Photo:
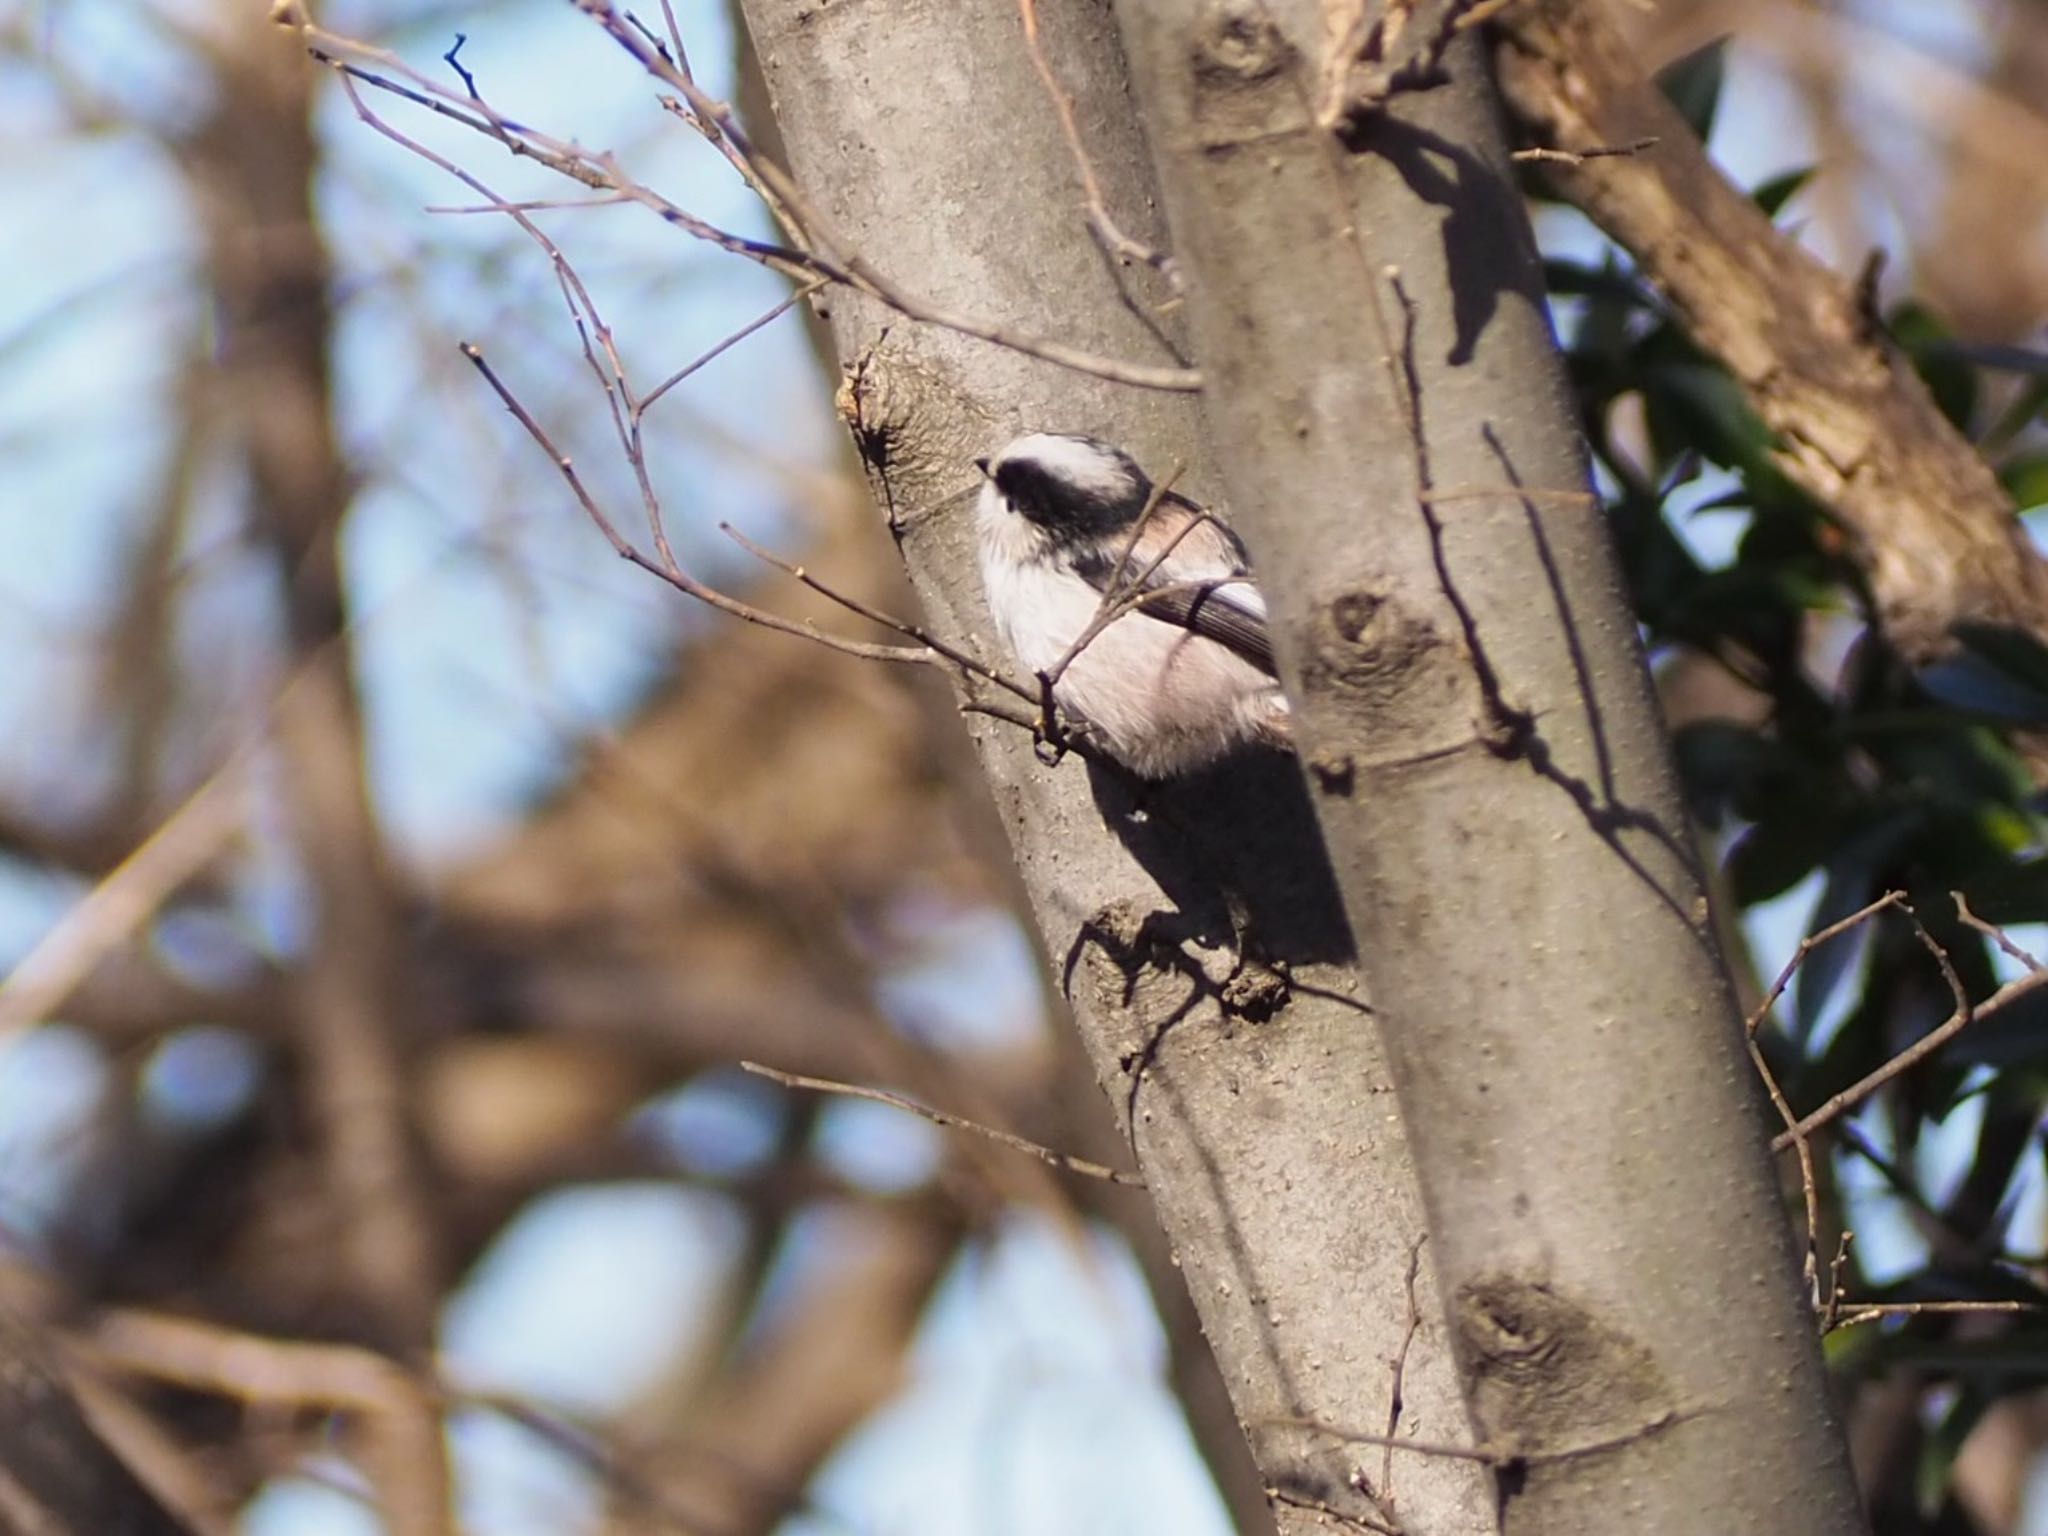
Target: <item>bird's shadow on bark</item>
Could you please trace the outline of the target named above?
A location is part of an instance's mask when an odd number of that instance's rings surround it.
[[[1378,155],[1400,175],[1414,196],[1445,210],[1441,230],[1455,334],[1445,361],[1455,366],[1469,362],[1504,293],[1513,293],[1542,312],[1545,302],[1519,201],[1501,194],[1495,173],[1465,148],[1421,126],[1379,115],[1346,137],[1348,147]]]
[[[1205,771],[1162,782],[1143,782],[1105,763],[1089,764],[1092,795],[1105,821],[1174,906],[1152,923],[1157,937],[1234,946],[1245,959],[1277,964],[1348,963],[1355,958],[1353,940],[1308,794],[1290,753],[1250,748]]]

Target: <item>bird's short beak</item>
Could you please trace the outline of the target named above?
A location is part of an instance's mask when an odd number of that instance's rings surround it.
[[[989,473],[988,469],[989,461],[986,457],[977,457],[972,461],[975,468],[986,478]]]

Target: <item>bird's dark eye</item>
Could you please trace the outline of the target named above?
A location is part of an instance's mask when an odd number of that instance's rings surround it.
[[[1035,466],[1017,462],[997,462],[987,474],[990,480],[1014,509],[1027,516],[1036,518],[1036,508],[1045,496],[1046,490],[1042,476],[1033,472]]]

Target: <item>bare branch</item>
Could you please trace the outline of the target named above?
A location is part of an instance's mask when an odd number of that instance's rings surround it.
[[[460,96],[413,70],[389,52],[319,27],[296,13],[291,17],[312,55],[351,82],[384,91],[493,140],[509,151],[591,188],[639,204],[694,237],[798,280],[818,279],[852,289],[913,321],[930,324],[1119,384],[1172,392],[1196,392],[1202,385],[1198,371],[1103,358],[1056,341],[1032,336],[945,308],[897,284],[833,238],[817,210],[804,199],[788,175],[754,148],[729,107],[707,96],[681,66],[611,6],[599,0],[577,1],[646,71],[681,94],[695,126],[710,125],[750,183],[807,242],[803,248],[739,236],[704,221],[626,173],[613,155],[551,137],[498,112],[482,99]],[[364,123],[444,169],[450,164],[391,127],[351,90],[351,101]]]
[[[909,647],[866,643],[834,636],[736,599],[694,578],[679,568],[671,569],[641,552],[622,536],[582,480],[571,458],[556,447],[550,436],[499,377],[476,345],[465,340],[458,345],[526,432],[550,458],[584,510],[622,559],[656,576],[682,592],[739,619],[801,638],[861,659],[920,665],[936,664],[945,659],[928,646]]]
[[[1772,1151],[1780,1151],[1846,1112],[1922,1061],[1941,1049],[1970,1025],[1997,1012],[2048,982],[2048,970],[2031,971],[2001,987],[1981,1003],[1970,1005],[1947,958],[1922,930],[1923,941],[1932,949],[1957,1000],[1953,1011],[1943,1023],[1849,1087],[1841,1090],[1772,1141]]]
[[[1283,1416],[1260,1421],[1269,1424],[1300,1428],[1354,1444],[1381,1447],[1427,1457],[1478,1462],[1497,1468],[1528,1467],[1580,1459],[1621,1449],[1697,1416],[1705,1409],[1672,1409],[1656,1414],[1630,1430],[1559,1448],[1525,1448],[1483,1443],[1473,1446],[1422,1440],[1355,1429],[1308,1417]]]
[[[1059,1152],[1022,1137],[965,1118],[934,1109],[891,1091],[786,1072],[744,1059],[737,1064],[744,1071],[791,1088],[862,1099],[893,1107],[924,1119],[937,1126],[968,1131],[1027,1154],[1058,1169],[1120,1185],[1142,1188],[1145,1182],[1140,1175],[1119,1171],[1094,1161]]]
[[[54,1014],[112,950],[124,943],[159,910],[166,900],[217,855],[241,825],[241,808],[235,795],[242,782],[239,756],[210,776],[187,800],[46,933],[0,982],[0,1041]]]
[[[1846,1328],[1890,1317],[1906,1317],[1926,1315],[2013,1314],[2037,1313],[2045,1310],[2039,1304],[2017,1300],[1984,1300],[1980,1301],[1939,1301],[1887,1304],[1853,1303],[1842,1306],[1835,1323],[1836,1328]]]
[[[803,565],[789,561],[754,542],[729,524],[721,524],[721,531],[756,558],[781,571],[855,615],[914,640],[960,668],[963,673],[980,678],[1026,700],[1035,702],[1037,695],[1032,689],[994,670],[970,654],[937,637],[923,627],[895,617],[829,585]]]
[[[1178,294],[1183,288],[1183,278],[1169,255],[1125,233],[1112,217],[1080,132],[1072,100],[1059,81],[1039,39],[1036,0],[1017,0],[1027,49],[1053,106],[1083,186],[1087,222],[1092,234],[1114,259],[1139,262],[1160,272]]]
[[[1764,1020],[1812,952],[1833,939],[1854,929],[1884,910],[1903,904],[1904,892],[1895,890],[1888,892],[1854,913],[1803,938],[1762,999],[1746,1020],[1746,1033],[1753,1038]]]
[[[1950,896],[1955,906],[1959,920],[1991,940],[2001,952],[2022,965],[2031,973],[2042,969],[2042,963],[2029,952],[2016,944],[2002,928],[1986,922],[1971,910],[1963,894],[1958,891],[1950,891]]]
[[[1712,163],[1698,139],[1644,73],[1604,7],[1557,0],[1522,0],[1496,21],[1496,71],[1503,93],[1532,139],[1563,149],[1657,139],[1654,153],[1580,158],[1548,167],[1559,190],[1632,255],[1694,343],[1726,368],[1775,437],[1775,462],[1798,487],[1832,512],[1851,533],[1889,639],[1909,658],[1922,661],[1948,652],[1957,621],[2011,625],[2039,639],[2048,637],[2048,570],[2014,513],[2013,501],[1967,438],[1945,419],[1908,358],[1873,326],[1852,282],[1822,266]]]
[[[1510,158],[1521,163],[1551,163],[1577,166],[1596,159],[1639,154],[1656,146],[1660,140],[1653,136],[1646,136],[1622,145],[1588,147],[1576,151],[1541,147],[1529,147],[1512,152]]]

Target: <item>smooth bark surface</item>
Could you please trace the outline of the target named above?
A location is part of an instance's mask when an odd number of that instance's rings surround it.
[[[1370,978],[1430,1216],[1430,1246],[1479,1436],[1500,1454],[1501,1526],[1516,1533],[1851,1533],[1862,1523],[1754,1104],[1754,1089],[1631,617],[1596,509],[1479,52],[1466,38],[1445,54],[1451,83],[1366,102],[1343,138],[1314,121],[1330,99],[1323,10],[1305,0],[1126,0],[1117,6],[1182,261],[1222,475],[1275,612],[1283,671],[1300,711],[1306,775]]]
[[[980,721],[975,737],[1053,965],[1105,1090],[1127,1129],[1241,1418],[1254,1429],[1280,1530],[1327,1531],[1330,1508],[1422,1533],[1491,1530],[1493,1494],[1479,1465],[1272,1433],[1276,1422],[1310,1417],[1439,1441],[1459,1437],[1464,1421],[1439,1326],[1411,1330],[1409,1274],[1422,1223],[1371,1020],[1298,778],[1284,758],[1248,759],[1200,781],[1152,791],[1073,757],[1047,767],[1016,725]],[[1118,270],[1088,235],[1074,159],[1025,45],[1015,0],[818,6],[794,0],[746,0],[746,15],[799,181],[866,258],[941,303],[1102,353],[1155,364],[1175,359],[1154,331],[1168,290],[1147,267]],[[830,317],[848,379],[841,398],[930,621],[997,661],[975,568],[972,460],[1026,427],[1090,432],[1122,442],[1158,472],[1183,463],[1182,490],[1214,492],[1193,400],[1101,382],[937,329],[907,325],[862,300],[839,296]],[[1041,32],[1117,222],[1143,239],[1158,237],[1143,148],[1108,15],[1082,0],[1041,0]],[[1438,1317],[1423,1264],[1419,1316]]]

